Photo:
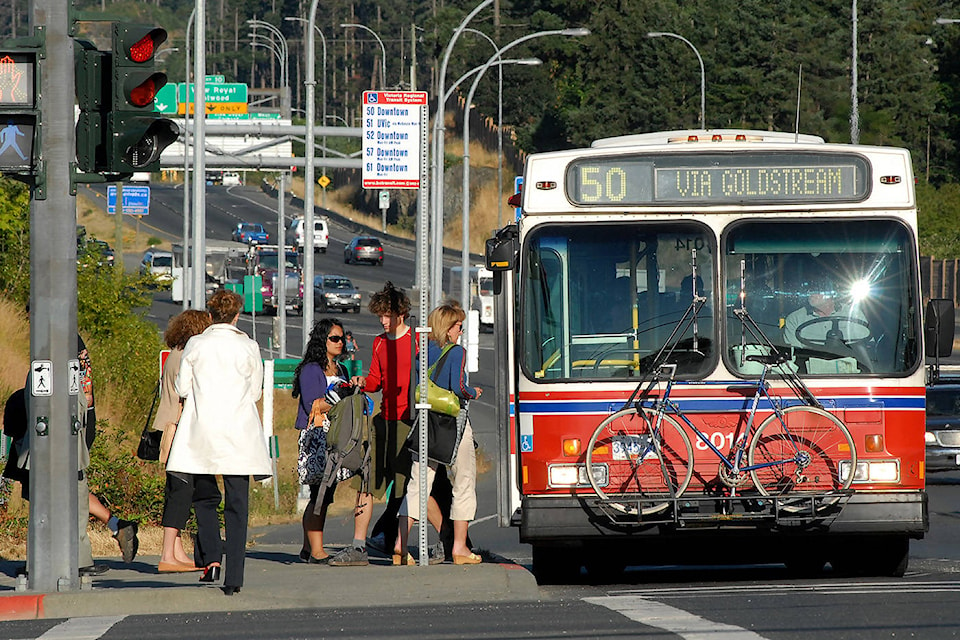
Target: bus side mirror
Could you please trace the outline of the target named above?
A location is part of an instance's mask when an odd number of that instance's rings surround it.
[[[930,299],[927,304],[924,323],[925,353],[926,357],[950,357],[952,350],[955,328],[955,312],[952,300],[940,298],[938,299]]]
[[[516,260],[519,249],[518,230],[516,224],[508,225],[497,231],[494,237],[487,240],[485,246],[485,267],[493,273],[493,295],[500,295],[502,288],[502,275],[504,271],[512,271],[515,267]]]

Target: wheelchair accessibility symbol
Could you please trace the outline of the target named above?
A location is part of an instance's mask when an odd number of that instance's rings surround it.
[[[533,435],[521,435],[520,440],[520,451],[524,453],[533,452]]]

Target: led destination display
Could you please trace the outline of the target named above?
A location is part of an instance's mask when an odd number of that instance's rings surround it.
[[[868,195],[869,171],[866,160],[856,155],[767,152],[736,154],[675,154],[656,156],[650,155],[576,160],[567,170],[567,195],[574,203],[586,205],[634,205],[690,203],[696,204],[805,203],[848,202],[862,200]]]

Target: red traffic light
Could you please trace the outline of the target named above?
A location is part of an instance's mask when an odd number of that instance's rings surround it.
[[[121,57],[124,61],[138,65],[143,65],[151,62],[159,50],[160,45],[167,40],[167,31],[161,27],[123,23],[114,23],[113,46],[114,54]]]
[[[130,59],[134,62],[140,63],[148,61],[154,56],[155,46],[152,31],[130,47],[129,52]]]
[[[159,89],[166,85],[167,81],[166,75],[162,73],[154,73],[148,77],[139,84],[129,89],[128,94],[129,102],[137,107],[146,107],[153,104],[154,99]]]

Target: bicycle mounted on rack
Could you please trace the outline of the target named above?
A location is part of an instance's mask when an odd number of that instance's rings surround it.
[[[698,351],[697,316],[707,299],[694,290],[690,304],[658,352],[648,360],[639,383],[622,407],[599,424],[586,449],[586,474],[598,499],[594,505],[616,524],[673,523],[681,527],[723,519],[808,522],[838,514],[849,495],[857,460],[854,442],[849,430],[837,417],[827,411],[795,371],[785,366],[790,358],[779,350],[750,316],[741,297],[741,306],[732,310],[742,324],[740,357],[763,366],[758,380],[721,381],[675,381],[677,364],[670,361],[687,330],[693,328],[690,349]],[[721,451],[686,415],[680,405],[670,397],[675,384],[707,389],[723,387],[727,390],[754,390],[749,407],[730,412],[745,418],[737,437],[731,437],[728,454]],[[704,495],[685,494],[692,477],[696,461],[687,431],[694,433],[702,447],[718,461],[716,480],[705,484]],[[787,400],[772,392],[767,377],[775,372],[795,398]],[[744,355],[747,334],[769,353]],[[769,416],[756,420],[761,399],[769,403]],[[694,254],[693,278],[696,282],[696,259]]]

